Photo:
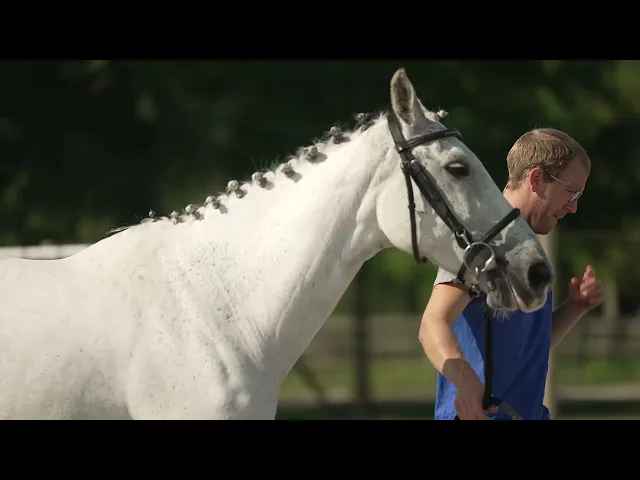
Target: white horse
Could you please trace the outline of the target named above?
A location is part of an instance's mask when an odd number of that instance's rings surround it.
[[[47,261],[10,258],[0,261],[0,419],[274,419],[276,412],[280,385],[320,329],[364,262],[388,247],[413,252],[407,185],[386,115],[380,115],[348,132],[331,129],[329,138],[299,152],[297,157],[274,169],[253,174],[249,183],[229,182],[226,193],[164,218],[153,218],[108,237],[70,257]],[[512,209],[477,157],[456,137],[441,137],[407,150],[429,173],[450,210],[473,235],[479,236],[501,221]],[[466,271],[464,280],[486,292],[493,308],[534,310],[542,307],[553,272],[538,239],[520,216],[497,232],[494,252],[502,272],[490,282],[483,269]],[[457,272],[465,254],[447,225],[418,190],[415,199],[416,249],[435,264]],[[402,135],[408,140],[444,130],[440,116],[424,108],[402,68],[391,78],[391,115],[398,119]]]

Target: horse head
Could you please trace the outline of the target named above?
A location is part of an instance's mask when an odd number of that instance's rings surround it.
[[[429,260],[450,272],[458,274],[459,279],[478,293],[486,292],[488,305],[498,310],[511,310],[519,308],[526,312],[536,310],[545,305],[547,290],[553,279],[553,269],[538,238],[516,209],[510,205],[474,152],[464,144],[458,131],[446,129],[442,122],[444,112],[431,112],[424,107],[405,71],[400,68],[392,78],[390,93],[392,108],[387,117],[388,134],[396,147],[389,150],[386,160],[389,175],[380,182],[377,209],[379,227],[394,247],[416,256],[419,263]]]

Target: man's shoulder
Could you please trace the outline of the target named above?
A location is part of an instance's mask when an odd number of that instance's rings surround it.
[[[457,275],[440,267],[437,272],[434,280],[433,287],[444,285],[451,286],[451,288],[456,289],[465,293],[470,299],[474,299],[475,295],[471,295],[469,289],[463,282],[459,281]]]
[[[462,309],[461,314],[468,321],[484,321],[487,313],[486,294],[475,295],[471,293],[467,286],[458,280],[457,275],[442,268],[438,268],[433,286],[435,291],[436,287],[450,286],[450,293],[444,293],[447,295],[459,296],[454,291],[464,292],[465,304],[464,309]]]
[[[433,287],[439,284],[448,283],[453,283],[460,284],[457,279],[457,275],[444,269],[440,267],[437,272],[434,282]]]
[[[425,312],[440,315],[445,315],[450,321],[454,316],[458,317],[468,311],[469,307],[477,303],[478,297],[472,295],[468,287],[457,279],[457,275],[444,269],[439,268],[436,274],[432,291]]]

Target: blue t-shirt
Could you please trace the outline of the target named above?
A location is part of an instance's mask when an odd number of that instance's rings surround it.
[[[551,341],[552,313],[552,294],[549,290],[545,306],[533,313],[525,313],[519,310],[493,319],[493,395],[506,402],[525,419],[532,420],[549,419],[549,411],[543,404]],[[473,298],[460,317],[454,322],[453,330],[465,357],[482,381],[484,381],[485,332],[484,297]],[[457,389],[438,371],[435,420],[454,419],[457,413],[454,405]],[[496,414],[488,414],[489,419],[510,419],[507,413],[499,409]]]

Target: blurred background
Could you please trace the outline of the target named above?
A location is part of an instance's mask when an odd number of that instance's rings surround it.
[[[104,237],[108,229],[141,220],[151,208],[162,215],[222,191],[230,179],[247,179],[256,169],[281,161],[337,124],[352,126],[355,113],[375,111],[389,107],[389,81],[397,68],[403,65],[427,108],[448,110],[447,126],[460,129],[468,146],[483,160],[500,189],[506,183],[506,153],[517,138],[532,127],[549,126],[566,131],[585,146],[593,163],[592,174],[575,216],[567,216],[547,243],[560,275],[554,291],[564,298],[567,282],[591,263],[603,281],[606,301],[574,328],[554,353],[547,400],[555,418],[640,418],[640,253],[640,217],[637,212],[640,201],[640,61],[128,61],[84,60],[80,61],[4,61],[0,65],[0,254],[32,258],[56,258],[69,255]],[[417,337],[421,315],[430,295],[435,268],[415,264],[411,255],[388,250],[367,263],[284,384],[277,418],[432,418],[436,372],[425,357]]]

